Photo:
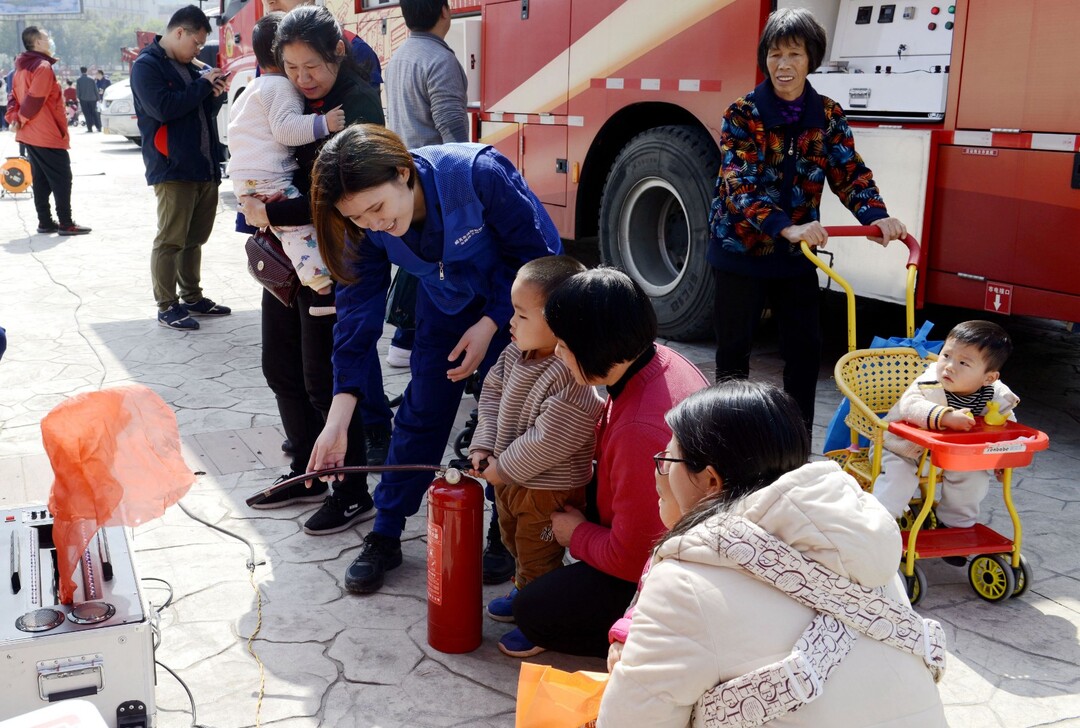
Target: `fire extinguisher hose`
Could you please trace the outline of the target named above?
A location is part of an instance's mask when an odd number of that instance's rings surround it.
[[[277,482],[252,494],[244,500],[248,506],[256,505],[283,489],[302,482],[309,481],[329,475],[344,474],[390,472],[432,472],[450,479],[460,477],[460,471],[471,469],[472,465],[468,460],[454,459],[447,465],[429,465],[411,464],[368,466],[342,466],[309,472]]]

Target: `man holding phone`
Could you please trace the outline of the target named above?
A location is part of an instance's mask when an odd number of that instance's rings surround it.
[[[196,59],[212,29],[206,15],[196,6],[190,5],[174,13],[165,32],[142,50],[131,69],[131,85],[140,132],[147,183],[153,186],[158,202],[158,231],[151,254],[151,276],[158,309],[157,318],[160,326],[177,330],[195,330],[200,327],[194,316],[220,316],[230,314],[232,310],[204,296],[201,287],[201,247],[210,236],[217,207],[221,164],[224,160],[215,119],[227,95],[228,79],[219,68],[200,69]]]

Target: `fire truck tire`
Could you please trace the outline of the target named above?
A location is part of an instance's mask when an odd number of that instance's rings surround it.
[[[634,278],[652,299],[661,336],[681,341],[710,337],[715,283],[704,253],[708,239],[709,210],[719,163],[719,150],[706,131],[690,126],[666,126],[654,128],[635,136],[618,154],[605,182],[600,208],[599,244],[602,263],[618,267]]]

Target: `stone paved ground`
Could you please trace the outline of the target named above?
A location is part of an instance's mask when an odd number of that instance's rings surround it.
[[[233,317],[203,322],[200,332],[184,334],[159,328],[154,321],[147,262],[155,227],[153,194],[144,184],[138,149],[114,136],[74,135],[75,218],[95,231],[82,239],[38,235],[30,195],[0,198],[0,324],[8,329],[9,349],[0,366],[0,508],[46,501],[51,475],[40,444],[39,419],[67,395],[133,381],[151,386],[176,410],[189,464],[203,474],[181,503],[192,513],[251,541],[261,562],[253,574],[261,601],[249,581],[247,547],[199,524],[178,508],[133,532],[140,575],[168,580],[176,596],[162,614],[162,641],[156,657],[186,680],[196,700],[199,724],[223,728],[255,725],[257,709],[262,722],[289,728],[305,726],[512,726],[518,662],[500,655],[494,645],[505,627],[486,620],[483,646],[473,654],[449,656],[426,645],[423,519],[410,519],[403,567],[392,573],[382,593],[360,599],[343,591],[342,576],[368,526],[317,539],[301,532],[309,507],[254,512],[243,505],[244,497],[283,472],[277,414],[260,372],[258,289],[245,271],[241,237],[233,232],[225,194],[214,235],[204,252],[204,285],[208,295],[235,308]],[[1057,323],[1017,319],[1008,323],[1019,345],[1005,378],[1022,397],[1021,419],[1050,433],[1053,447],[1018,475],[1017,497],[1035,581],[1026,597],[995,605],[975,599],[962,570],[927,562],[929,588],[920,610],[946,624],[950,650],[949,669],[941,689],[953,727],[1080,725],[1080,565],[1077,560],[1080,502],[1075,476],[1080,460],[1079,339]],[[159,727],[178,728],[192,722],[187,697],[172,677],[158,670]],[[815,444],[838,399],[827,367],[823,368]],[[753,359],[755,374],[777,380],[779,365],[767,332]],[[549,654],[537,659],[568,669],[602,669],[601,662]],[[991,496],[987,509],[988,523],[1009,533],[1004,507]],[[247,638],[258,628],[254,649],[265,667],[265,694],[259,707],[259,667],[247,651]],[[710,346],[676,345],[707,370]],[[399,392],[407,375],[388,369],[386,391]],[[154,582],[145,584],[150,600],[161,606],[167,593]],[[0,132],[0,156],[16,153],[12,134]],[[839,327],[829,323],[830,362],[838,352]],[[867,326],[894,326],[895,310]],[[939,333],[958,312],[941,311]],[[500,595],[504,587],[488,587],[484,599]]]

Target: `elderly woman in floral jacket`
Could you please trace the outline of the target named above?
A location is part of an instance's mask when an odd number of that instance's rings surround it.
[[[711,235],[707,255],[716,279],[715,320],[717,340],[716,379],[747,378],[753,331],[767,300],[780,326],[780,349],[785,362],[784,388],[797,401],[808,429],[813,423],[815,389],[820,362],[818,281],[814,266],[799,253],[800,240],[822,248],[829,237],[818,220],[821,195],[826,182],[863,225],[877,224],[882,236],[870,239],[883,244],[906,235],[904,224],[890,217],[872,176],[855,149],[852,135],[839,104],[818,94],[807,81],[807,75],[821,64],[826,45],[825,31],[806,9],[787,9],[774,12],[767,21],[758,49],[758,65],[768,78],[726,111],[721,132],[721,165],[711,212]]]

